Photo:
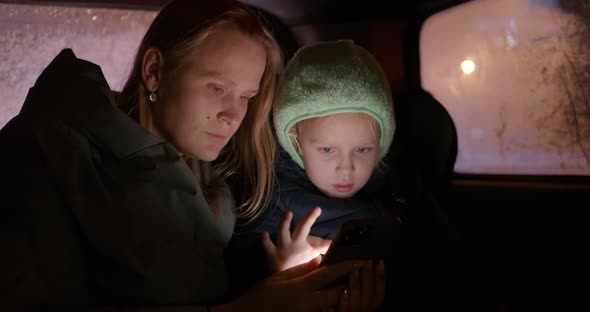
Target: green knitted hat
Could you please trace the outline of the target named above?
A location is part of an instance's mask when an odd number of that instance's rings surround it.
[[[385,156],[392,142],[395,126],[392,97],[388,82],[383,71],[374,57],[365,49],[357,45],[351,40],[340,40],[342,41],[325,42],[301,48],[293,57],[288,64],[279,82],[277,94],[273,109],[274,124],[279,143],[290,154],[291,158],[303,168],[303,162],[289,138],[289,131],[296,123],[309,118],[326,116],[337,113],[364,113],[374,118],[379,124],[381,134],[379,159]]]

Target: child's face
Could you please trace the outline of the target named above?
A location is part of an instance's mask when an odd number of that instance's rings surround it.
[[[324,117],[314,118],[304,121],[298,129],[299,143],[306,173],[314,185],[320,189],[326,195],[338,198],[347,198],[352,196],[362,188],[368,181],[377,163],[379,151],[379,127],[374,119],[365,114],[359,113],[341,113]]]

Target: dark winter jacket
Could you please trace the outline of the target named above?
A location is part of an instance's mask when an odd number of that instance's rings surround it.
[[[77,58],[71,50],[63,50],[42,73],[28,95],[21,112],[0,131],[0,167],[2,204],[0,210],[0,307],[36,307],[40,310],[63,311],[67,307],[77,310],[82,307],[111,307],[101,311],[119,310],[125,307],[145,308],[158,306],[163,311],[180,311],[180,306],[212,304],[223,299],[227,288],[227,276],[223,260],[223,250],[230,238],[235,220],[231,210],[225,210],[217,220],[206,203],[199,186],[198,179],[172,145],[150,134],[116,107],[106,80],[98,66]],[[207,310],[202,306],[194,307],[194,311]]]
[[[417,303],[427,303],[458,302],[465,299],[464,294],[473,300],[471,286],[466,281],[467,270],[460,243],[450,234],[445,218],[432,196],[424,190],[412,159],[399,158],[398,146],[394,146],[387,158],[387,166],[384,172],[375,174],[361,192],[354,199],[342,200],[328,198],[315,189],[301,168],[292,161],[285,151],[280,151],[275,165],[278,183],[275,187],[272,203],[259,218],[247,223],[237,225],[235,234],[226,251],[230,274],[231,286],[235,294],[239,293],[261,279],[270,274],[260,236],[261,231],[275,233],[280,219],[285,211],[293,208],[294,214],[293,226],[314,206],[319,206],[324,209],[317,223],[313,226],[310,234],[331,239],[341,223],[349,219],[380,215],[393,215],[401,220],[401,237],[397,246],[393,246],[393,258],[386,259],[387,283],[387,294],[383,310],[398,309],[401,305],[410,304],[411,308]]]
[[[399,210],[398,204],[390,200],[391,196],[384,188],[384,175],[378,173],[373,175],[366,186],[357,193],[354,198],[344,199],[332,198],[325,195],[312,184],[304,170],[292,160],[288,153],[279,147],[275,161],[275,167],[276,181],[270,203],[259,217],[249,222],[238,222],[235,233],[226,252],[226,257],[230,272],[234,293],[238,293],[249,287],[257,281],[270,274],[264,250],[261,243],[261,233],[268,232],[275,239],[280,220],[287,211],[293,211],[293,219],[291,223],[291,231],[313,207],[321,207],[322,213],[311,228],[310,234],[325,239],[333,239],[337,233],[341,224],[349,220],[370,217],[389,215],[395,215]],[[235,193],[239,193],[239,184],[233,184]]]

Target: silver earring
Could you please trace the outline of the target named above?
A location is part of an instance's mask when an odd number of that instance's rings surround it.
[[[155,92],[151,92],[148,97],[150,101],[150,102],[155,103],[157,100],[157,94],[156,96]]]

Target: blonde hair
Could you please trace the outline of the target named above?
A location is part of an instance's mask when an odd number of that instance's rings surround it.
[[[121,93],[119,104],[122,109],[149,131],[153,131],[152,109],[147,98],[149,92],[143,83],[142,74],[142,58],[149,47],[157,47],[164,57],[165,77],[173,77],[188,61],[188,55],[200,47],[221,28],[229,28],[239,31],[260,43],[266,51],[266,67],[260,83],[259,93],[251,102],[242,123],[227,145],[223,149],[210,174],[205,174],[205,166],[201,164],[201,189],[214,213],[219,216],[218,198],[225,179],[234,175],[238,176],[243,180],[241,184],[248,187],[247,194],[242,203],[237,205],[236,212],[239,218],[254,219],[269,202],[273,184],[274,174],[273,166],[275,147],[269,116],[277,79],[281,64],[281,52],[274,38],[264,26],[259,16],[243,5],[232,1],[205,1],[195,10],[195,1],[180,1],[171,1],[162,9],[148,30],[138,50],[130,76]]]

